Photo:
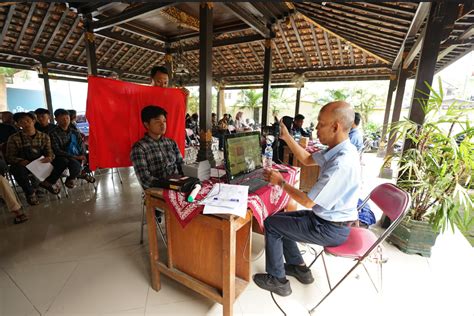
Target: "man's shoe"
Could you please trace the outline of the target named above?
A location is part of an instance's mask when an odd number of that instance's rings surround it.
[[[312,275],[311,271],[308,267],[304,266],[295,265],[287,264],[285,262],[285,272],[287,276],[291,276],[295,277],[298,281],[304,284],[310,284],[314,282],[314,279]]]
[[[269,274],[260,273],[253,276],[253,279],[257,286],[265,290],[272,292],[281,296],[289,296],[292,292],[289,280],[286,280],[283,283],[273,276]]]

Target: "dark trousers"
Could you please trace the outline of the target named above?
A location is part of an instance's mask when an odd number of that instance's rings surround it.
[[[311,243],[323,246],[336,246],[341,244],[346,241],[350,231],[350,227],[338,226],[333,224],[315,215],[313,211],[309,211],[286,212],[279,212],[269,217],[264,221],[266,245],[266,272],[278,278],[285,278],[284,262],[294,265],[299,265],[305,263],[297,246],[297,242]]]
[[[58,168],[58,172],[60,170],[62,171],[57,175],[55,173],[55,177],[57,176],[56,181],[50,183],[55,183],[59,178],[63,172],[66,168],[69,170],[69,179],[76,179],[79,174],[80,174],[82,167],[81,162],[73,158],[61,157],[56,157],[53,161],[53,165]],[[54,171],[53,169],[53,172],[50,177],[53,175]]]

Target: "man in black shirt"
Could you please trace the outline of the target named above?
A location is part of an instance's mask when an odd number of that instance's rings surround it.
[[[39,108],[35,110],[37,121],[35,124],[35,128],[39,131],[48,134],[55,128],[55,125],[51,123],[51,119],[49,110],[43,108]]]

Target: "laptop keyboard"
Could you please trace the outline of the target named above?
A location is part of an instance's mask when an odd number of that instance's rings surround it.
[[[230,180],[231,184],[244,185],[249,186],[249,193],[252,193],[264,186],[265,186],[269,183],[264,180],[263,179],[263,169],[258,169],[253,172],[244,176],[242,176],[231,181]]]

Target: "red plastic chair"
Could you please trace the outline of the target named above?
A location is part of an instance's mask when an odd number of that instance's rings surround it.
[[[379,263],[380,279],[380,289],[382,286],[382,264],[387,260],[383,260],[381,244],[392,232],[400,223],[408,211],[411,201],[409,194],[391,183],[385,183],[374,188],[367,198],[363,202],[359,209],[361,208],[370,200],[382,210],[385,215],[389,217],[392,223],[381,236],[377,237],[371,230],[358,227],[352,227],[347,241],[341,245],[334,247],[324,247],[322,251],[318,254],[309,267],[312,266],[320,255],[322,258],[330,290],[319,302],[319,303],[310,310],[310,313],[314,311],[350,274],[354,270],[361,264],[362,264],[377,292],[378,290],[363,261],[376,252],[375,262]],[[335,256],[349,258],[355,260],[355,264],[350,269],[337,283],[334,287],[332,287],[324,257],[325,253]]]

